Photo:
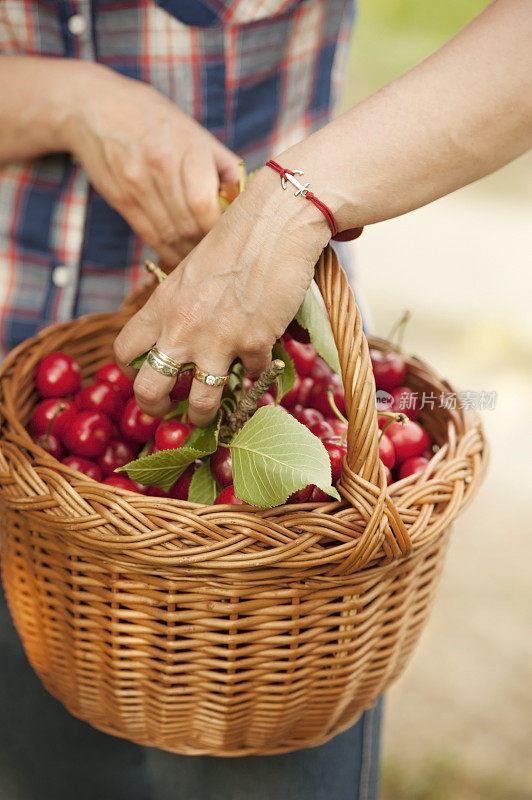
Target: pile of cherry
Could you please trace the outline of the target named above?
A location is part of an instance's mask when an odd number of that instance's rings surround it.
[[[142,485],[114,471],[140,456],[180,447],[194,427],[176,416],[166,420],[149,416],[137,405],[133,392],[133,384],[114,363],[105,364],[97,371],[91,384],[81,387],[81,370],[76,361],[66,353],[54,352],[43,358],[38,365],[35,378],[36,389],[42,399],[35,408],[29,423],[30,432],[35,442],[62,463],[96,480],[109,485],[150,495],[186,500],[194,471],[201,463],[190,465],[167,493],[157,487]],[[283,338],[283,347],[295,363],[296,375],[293,387],[281,400],[281,405],[323,442],[331,460],[332,484],[340,478],[342,460],[347,450],[344,393],[340,379],[317,354],[314,346],[305,339],[307,333],[292,325]],[[430,436],[417,421],[418,411],[415,393],[403,384],[406,372],[405,361],[399,353],[370,351],[377,387],[393,395],[392,412],[401,411],[409,417],[403,424],[388,413],[379,416],[381,431],[379,450],[389,483],[406,477],[424,469],[432,456]],[[220,488],[215,503],[242,503],[234,493],[230,450],[221,445],[210,460],[212,474]],[[317,487],[310,485],[292,494],[288,501],[292,503],[331,501],[330,497]],[[188,397],[193,373],[189,370],[180,375],[171,394],[172,401],[178,402]],[[260,398],[259,407],[275,403],[275,386]],[[251,379],[246,378],[245,389],[251,385]]]

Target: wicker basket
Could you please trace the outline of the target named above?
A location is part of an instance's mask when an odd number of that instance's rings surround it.
[[[328,308],[341,359],[349,419],[348,453],[341,480],[342,503],[295,505],[256,511],[243,507],[205,506],[138,495],[97,483],[57,462],[33,443],[25,428],[37,399],[33,384],[36,364],[45,353],[62,349],[77,358],[87,379],[110,357],[113,339],[135,307],[130,303],[117,314],[97,314],[50,328],[13,351],[1,369],[0,499],[2,510],[2,573],[9,607],[31,664],[48,690],[72,713],[108,733],[174,752],[226,756],[280,753],[320,744],[351,725],[402,672],[426,620],[444,558],[451,522],[472,498],[486,465],[486,447],[478,419],[468,411],[437,408],[422,421],[441,448],[425,472],[388,487],[378,456],[378,433],[371,366],[359,312],[334,254],[327,248],[317,266],[316,277]],[[441,392],[451,389],[418,359],[409,359],[407,381],[415,390]]]

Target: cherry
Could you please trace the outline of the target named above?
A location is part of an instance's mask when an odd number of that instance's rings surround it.
[[[390,470],[394,467],[395,461],[395,448],[390,438],[385,434],[380,436],[379,447],[379,456],[384,465]]]
[[[124,466],[134,459],[136,455],[135,449],[132,444],[120,439],[115,438],[110,440],[102,454],[98,460],[98,464],[102,471],[103,475],[107,476],[112,474],[118,468]]]
[[[89,458],[98,457],[103,453],[111,437],[112,426],[108,417],[101,412],[88,410],[80,411],[73,416],[63,433],[62,438],[65,445],[73,454]]]
[[[120,418],[120,428],[123,435],[128,439],[141,443],[145,443],[154,437],[155,433],[160,422],[160,418],[154,418],[141,410],[136,401],[135,397],[131,397],[127,402]]]
[[[404,379],[406,372],[406,365],[403,356],[399,353],[390,351],[385,353],[372,348],[370,355],[377,389],[389,391],[401,385]]]
[[[282,397],[281,401],[281,405],[287,409],[290,409],[294,407],[298,401],[298,396],[300,391],[302,380],[296,372],[294,383],[291,389]]]
[[[184,501],[188,500],[188,494],[190,486],[195,470],[195,464],[191,464],[187,468],[177,480],[171,488],[169,494],[171,498]]]
[[[312,344],[304,344],[293,339],[285,335],[283,338],[283,346],[285,350],[292,359],[296,370],[300,377],[309,376],[317,358],[316,350]]]
[[[308,427],[314,424],[325,421],[323,415],[318,411],[312,408],[303,408],[296,406],[292,412],[292,415],[302,424]]]
[[[257,408],[267,406],[275,405],[275,399],[273,395],[269,392],[264,392],[257,402]]]
[[[314,486],[310,484],[301,489],[296,491],[289,496],[286,503],[290,504],[299,503],[303,503],[308,502]]]
[[[396,463],[400,464],[410,457],[421,455],[430,445],[430,438],[427,432],[416,422],[410,420],[403,424],[396,422],[392,422],[386,430],[386,435],[392,442],[394,446],[396,459]]]
[[[212,475],[220,486],[225,487],[233,483],[232,461],[230,449],[227,447],[220,446],[211,457],[210,462],[210,467]]]
[[[324,419],[332,428],[336,436],[343,437],[347,430],[347,425],[343,421],[336,417],[329,416]]]
[[[88,459],[83,458],[76,455],[72,455],[63,459],[62,463],[80,472],[97,481],[102,481],[102,472],[98,464]]]
[[[335,373],[321,357],[317,357],[310,373],[310,376],[313,380],[314,384],[328,385],[330,384]]]
[[[158,450],[178,449],[184,442],[194,427],[175,418],[168,420],[164,420],[160,422],[155,432],[155,439],[154,443]]]
[[[39,362],[36,373],[35,382],[37,390],[42,397],[60,397],[76,392],[79,388],[81,380],[81,370],[79,364],[70,356],[61,352],[52,352]]]
[[[95,381],[103,381],[109,384],[116,390],[123,400],[126,400],[133,395],[133,381],[126,377],[116,364],[111,362],[103,365],[95,374]]]
[[[30,429],[34,437],[38,436],[49,431],[57,436],[61,436],[70,419],[75,415],[75,407],[73,402],[65,398],[49,398],[40,402],[35,408],[30,421]]]
[[[333,373],[327,383],[315,383],[310,392],[308,403],[317,409],[326,416],[330,415],[332,411],[332,407],[329,398],[328,391],[329,385],[333,390],[333,399],[336,406],[341,413],[345,416],[346,412],[344,390],[341,380],[338,375]]]
[[[83,388],[75,395],[74,402],[76,406],[79,410],[95,410],[100,411],[107,415],[111,420],[116,421],[120,418],[123,408],[123,402],[120,394],[110,383],[103,381],[99,381],[91,385]]]
[[[314,385],[314,381],[312,377],[303,377],[301,380],[300,386],[297,398],[297,405],[305,407],[309,406],[309,401],[310,393]]]
[[[286,334],[296,341],[301,343],[306,344],[310,343],[310,336],[307,330],[302,327],[296,319],[293,319],[288,326],[286,330]]]
[[[193,369],[188,369],[178,375],[176,382],[170,394],[170,398],[172,402],[179,402],[187,398],[189,395],[194,373]]]
[[[235,485],[231,484],[222,489],[222,490],[218,495],[215,501],[215,504],[241,504],[248,505],[244,501],[240,499],[235,495],[234,486]]]
[[[399,386],[394,389],[391,392],[393,399],[391,410],[405,413],[411,420],[417,420],[419,416],[419,396],[417,392],[406,386]]]
[[[328,495],[320,488],[314,485],[309,498],[309,502],[331,502],[332,498]]]
[[[399,472],[399,480],[409,476],[423,471],[429,462],[429,459],[423,456],[414,456],[409,458],[408,458],[400,465]]]
[[[323,441],[328,440],[334,438],[334,432],[331,426],[323,419],[308,425],[308,428],[312,433]]]
[[[323,444],[328,453],[331,464],[332,482],[334,484],[340,479],[343,458],[347,452],[347,446],[336,441],[326,440]]]
[[[60,440],[58,436],[51,433],[45,433],[40,435],[33,441],[52,456],[58,460],[62,459],[64,455],[64,451]]]
[[[138,493],[144,494],[146,490],[145,486],[123,475],[113,475],[106,477],[103,481],[103,483],[117,488],[124,489]]]
[[[166,492],[159,487],[155,485],[149,485],[147,488],[145,493],[149,496],[168,498],[170,497],[170,493]]]

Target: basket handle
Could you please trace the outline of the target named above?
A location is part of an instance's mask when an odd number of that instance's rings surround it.
[[[345,392],[345,398],[348,420],[347,453],[338,487],[341,493],[366,520],[365,532],[347,561],[342,566],[341,573],[352,567],[355,560],[360,566],[369,560],[369,554],[383,537],[390,549],[390,557],[405,555],[411,550],[411,543],[403,522],[388,494],[385,472],[379,457],[379,432],[375,399],[375,385],[368,344],[363,331],[362,318],[346,276],[333,249],[327,245],[316,265],[315,278],[325,303],[338,351]]]

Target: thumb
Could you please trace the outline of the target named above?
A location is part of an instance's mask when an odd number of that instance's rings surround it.
[[[214,157],[220,181],[220,183],[233,184],[240,184],[241,165],[244,160],[221,143],[215,139],[214,152]]]

